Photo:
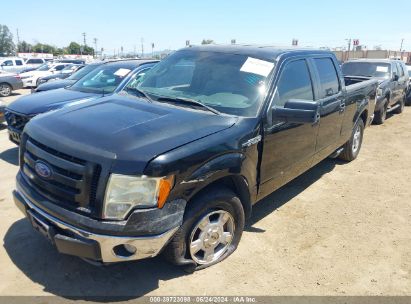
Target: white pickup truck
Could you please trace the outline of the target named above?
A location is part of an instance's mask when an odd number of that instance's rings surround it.
[[[16,57],[2,57],[4,58],[0,58],[0,69],[7,72],[19,73],[20,72],[24,69],[28,67],[27,66],[24,60],[24,59]]]

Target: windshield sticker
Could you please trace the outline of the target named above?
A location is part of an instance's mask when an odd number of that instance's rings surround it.
[[[120,77],[124,77],[131,71],[128,69],[121,68],[117,70],[114,74],[115,75]]]
[[[377,66],[376,71],[379,72],[384,72],[384,73],[388,72],[388,67],[384,66]]]
[[[249,56],[239,71],[251,73],[267,77],[273,68],[274,67],[274,63],[250,57]]]

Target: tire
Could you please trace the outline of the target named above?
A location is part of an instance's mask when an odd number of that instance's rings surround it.
[[[393,111],[394,114],[401,114],[403,111],[405,107],[405,101],[406,97],[404,96],[398,103],[400,106]]]
[[[385,99],[384,104],[381,110],[375,113],[374,119],[373,122],[378,125],[380,125],[384,123],[386,119],[387,113],[387,109],[388,101],[389,100]]]
[[[7,83],[0,83],[0,97],[7,97],[11,95],[12,91],[12,87]]]
[[[183,221],[183,223],[163,252],[163,256],[170,262],[176,265],[185,266],[186,272],[191,272],[211,266],[222,261],[235,251],[241,238],[245,223],[245,217],[243,208],[240,199],[230,190],[224,187],[213,187],[192,200],[187,206]],[[220,220],[225,221],[225,225],[216,225]],[[209,220],[207,225],[206,217]],[[211,251],[214,253],[210,256]]]
[[[360,117],[354,127],[350,140],[345,143],[343,147],[344,149],[342,153],[340,154],[339,158],[343,160],[348,162],[352,161],[357,158],[358,155],[360,151],[362,144],[363,137],[364,131],[364,123]]]

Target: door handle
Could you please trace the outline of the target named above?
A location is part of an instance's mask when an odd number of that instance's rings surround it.
[[[345,102],[341,102],[340,105],[340,113],[343,113],[344,112],[346,107]]]

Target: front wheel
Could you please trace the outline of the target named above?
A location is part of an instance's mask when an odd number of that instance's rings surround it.
[[[345,143],[343,147],[343,151],[340,155],[341,160],[350,161],[356,159],[360,151],[362,144],[363,137],[364,131],[364,124],[361,118],[359,118],[355,126],[352,134],[350,140]]]
[[[244,211],[240,199],[230,190],[226,188],[214,188],[200,195],[188,204],[183,223],[169,244],[168,244],[163,253],[166,259],[175,264],[185,266],[187,271],[192,271],[208,267],[221,261],[233,253],[237,247],[241,237],[244,228],[245,220]]]
[[[12,88],[9,84],[5,83],[1,83],[0,86],[0,96],[2,97],[6,97],[10,96],[12,92]]]
[[[376,124],[380,125],[384,123],[386,119],[387,113],[388,100],[385,100],[383,105],[381,109],[379,111],[375,113],[375,116],[373,122]]]

